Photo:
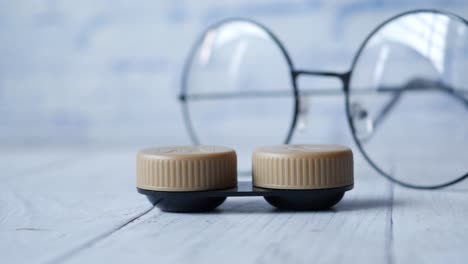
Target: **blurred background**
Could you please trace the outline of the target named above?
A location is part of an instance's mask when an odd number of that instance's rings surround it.
[[[247,17],[263,23],[275,33],[287,48],[297,68],[328,70],[343,72],[349,70],[354,55],[369,32],[386,19],[401,12],[418,8],[434,8],[452,11],[466,18],[468,14],[468,2],[459,0],[404,1],[376,0],[364,1],[356,0],[334,1],[317,0],[307,1],[261,0],[211,1],[150,1],[146,0],[126,1],[72,1],[46,0],[42,1],[0,1],[0,149],[56,147],[140,148],[148,146],[190,144],[177,98],[183,64],[192,45],[207,26],[227,17]],[[309,143],[326,142],[329,137],[333,143],[353,144],[345,117],[344,100],[341,96],[338,100],[316,100],[308,117],[308,127],[295,134],[292,142]],[[310,87],[314,79],[299,80],[299,87]],[[339,88],[339,82],[331,83]]]

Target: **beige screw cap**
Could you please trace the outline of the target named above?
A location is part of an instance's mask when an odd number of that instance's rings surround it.
[[[169,147],[164,147],[145,149],[141,151],[137,154],[137,187],[142,189],[162,191],[199,191],[206,190],[223,189],[236,187],[237,183],[237,160],[235,150],[226,147],[216,146],[171,146]]]
[[[353,155],[351,150],[345,146],[333,145],[280,145],[259,148],[254,152],[252,160],[253,180],[253,184],[258,187],[277,189],[322,189],[348,186],[353,184]]]

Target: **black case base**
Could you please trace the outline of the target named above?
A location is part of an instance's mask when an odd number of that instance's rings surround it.
[[[236,188],[217,190],[203,191],[181,192],[156,191],[137,188],[138,192],[147,196],[150,202],[162,210],[168,212],[204,212],[213,210],[223,203],[227,197],[258,196],[263,196],[268,203],[281,210],[291,210],[295,211],[302,210],[325,210],[337,204],[343,197],[345,192],[352,189],[353,185],[335,188],[307,190],[293,190],[271,189],[261,188],[253,186],[251,182],[239,182]]]

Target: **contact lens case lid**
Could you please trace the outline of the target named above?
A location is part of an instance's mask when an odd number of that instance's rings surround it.
[[[234,150],[230,148],[219,146],[169,146],[167,147],[149,148],[140,151],[137,155],[137,187],[143,189],[150,190],[182,192],[189,191],[198,191],[222,189],[235,187],[237,183],[237,158]]]
[[[353,156],[352,151],[348,147],[337,145],[278,145],[274,146],[261,147],[255,150],[252,159],[253,184],[258,187],[274,189],[320,189],[341,187],[353,184]]]

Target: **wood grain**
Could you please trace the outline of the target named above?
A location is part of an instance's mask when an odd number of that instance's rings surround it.
[[[208,263],[212,262],[235,263],[358,263],[439,263],[445,261],[452,263],[465,263],[467,256],[465,246],[468,240],[468,230],[464,222],[468,213],[466,185],[439,191],[416,191],[395,187],[376,173],[357,155],[355,164],[356,188],[346,194],[344,200],[332,210],[321,212],[284,212],[275,210],[261,198],[229,198],[216,212],[200,214],[180,214],[164,213],[152,207],[135,189],[135,150],[93,152],[55,150],[50,152],[0,153],[0,165],[9,173],[0,175],[0,248],[3,263],[82,263],[154,261],[160,263]]]
[[[235,263],[308,263],[312,261],[318,263],[385,262],[387,258],[387,226],[389,205],[388,184],[368,170],[361,170],[354,190],[345,195],[345,200],[332,210],[321,212],[284,212],[276,211],[261,198],[229,198],[217,212],[202,214],[180,214],[162,213],[156,209],[127,226],[112,236],[81,253],[79,258],[70,259],[71,263],[95,261],[107,261],[121,263],[153,260],[162,263],[208,263],[212,262]]]
[[[61,256],[72,253],[90,241],[113,230],[151,208],[144,198],[135,194],[134,165],[134,153],[124,154],[79,152],[70,156],[70,160],[59,166],[46,166],[55,162],[57,155],[49,158],[42,158],[32,166],[40,169],[35,172],[28,168],[23,168],[28,174],[23,174],[18,168],[16,177],[12,174],[0,187],[0,247],[4,263],[26,263],[32,259],[38,263],[47,262]],[[18,159],[13,156],[11,162]]]

